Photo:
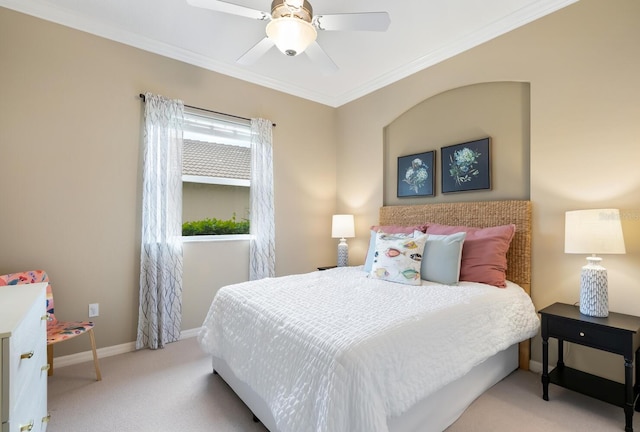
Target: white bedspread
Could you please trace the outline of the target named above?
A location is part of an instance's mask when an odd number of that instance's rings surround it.
[[[534,336],[539,328],[539,320],[529,296],[517,285],[510,283],[505,290],[481,284],[463,282],[458,286],[446,286],[425,282],[420,286],[409,286],[367,278],[361,267],[343,267],[330,270],[242,283],[221,288],[214,299],[198,338],[205,351],[225,360],[237,377],[251,386],[270,408],[281,432],[383,432],[387,430],[387,417],[400,415],[416,402],[461,376],[489,357],[515,343]]]

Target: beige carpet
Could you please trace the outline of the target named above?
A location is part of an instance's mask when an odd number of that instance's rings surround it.
[[[262,425],[253,422],[251,413],[218,376],[212,374],[209,360],[193,338],[168,345],[165,349],[156,351],[145,350],[101,359],[103,381],[96,383],[91,362],[57,369],[49,381],[49,410],[52,415],[47,432],[163,432],[186,431],[241,432],[267,431]],[[550,402],[542,401],[539,375],[517,370],[476,400],[446,432],[581,431],[624,431],[624,413],[621,409],[554,386],[550,387]],[[634,427],[640,432],[640,416],[634,416]]]

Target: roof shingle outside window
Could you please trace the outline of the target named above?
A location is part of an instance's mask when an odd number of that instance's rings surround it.
[[[250,148],[238,146],[212,143],[192,140],[183,140],[183,175],[240,179],[245,180],[250,180]]]

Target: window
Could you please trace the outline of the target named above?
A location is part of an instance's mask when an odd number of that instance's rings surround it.
[[[203,221],[213,219],[220,221],[230,221],[243,222],[242,227],[248,228],[250,197],[251,126],[249,121],[185,107],[185,115],[183,141],[183,223]],[[193,230],[187,230],[184,235],[193,235]],[[228,228],[231,224],[221,224]]]

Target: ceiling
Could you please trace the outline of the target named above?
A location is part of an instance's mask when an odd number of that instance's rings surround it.
[[[387,11],[392,21],[387,32],[355,32],[319,31],[317,42],[340,68],[333,74],[323,74],[304,53],[295,57],[287,57],[274,47],[250,67],[239,65],[234,61],[265,36],[265,22],[190,6],[183,0],[0,0],[2,6],[168,57],[334,107],[344,104],[566,6],[578,0],[415,0],[393,1],[371,0],[310,0],[316,14]],[[271,0],[230,0],[239,5],[270,12]]]

